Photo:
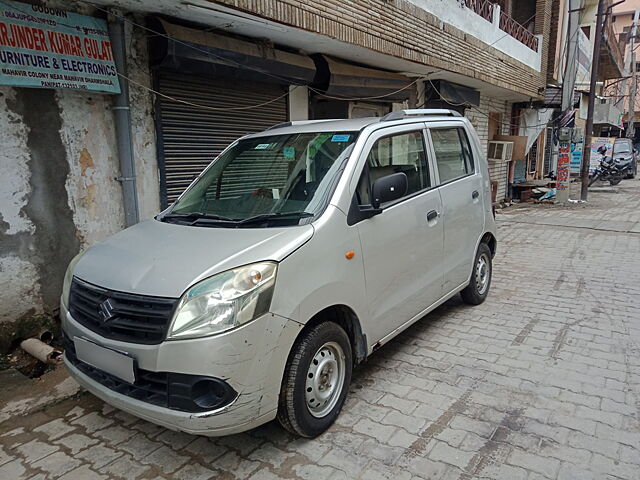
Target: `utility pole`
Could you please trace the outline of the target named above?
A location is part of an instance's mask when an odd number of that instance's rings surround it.
[[[581,0],[569,0],[568,5],[569,9],[567,35],[567,45],[566,49],[567,53],[562,86],[562,98],[561,109],[563,114],[573,107],[573,101],[575,85],[577,73],[578,35],[580,19],[581,5]]]
[[[562,117],[573,108],[573,102],[577,70],[578,39],[579,21],[581,9],[581,0],[570,0],[568,3],[568,15],[567,44],[566,49],[567,53],[562,85],[562,101],[561,105]],[[569,198],[570,172],[570,141],[563,137],[560,141],[559,152],[556,169],[557,178],[555,203],[560,204],[566,204]]]
[[[637,92],[636,59],[634,50],[635,44],[635,38],[637,34],[637,27],[638,17],[640,10],[636,10],[634,14],[634,19],[631,30],[629,42],[629,46],[631,58],[630,66],[631,76],[631,84],[629,90],[627,114],[628,124],[626,135],[629,138],[634,139],[635,135],[635,127],[634,123],[635,119],[635,101]]]
[[[596,19],[596,27],[594,39],[594,43],[590,82],[588,108],[585,136],[585,141],[583,149],[583,161],[581,167],[581,200],[586,201],[588,197],[589,169],[591,154],[591,145],[593,134],[593,118],[595,105],[596,89],[596,84],[598,75],[599,57],[601,38],[603,35],[603,27],[605,8],[605,0],[599,0]]]

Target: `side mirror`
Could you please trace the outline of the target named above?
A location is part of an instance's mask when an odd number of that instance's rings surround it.
[[[406,195],[408,188],[408,180],[405,173],[400,172],[376,179],[372,187],[372,207],[377,210],[381,204],[398,199]]]

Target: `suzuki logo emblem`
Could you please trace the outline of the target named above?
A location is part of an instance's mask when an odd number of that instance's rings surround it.
[[[99,315],[103,322],[107,322],[115,317],[114,308],[109,299],[107,299],[99,305]]]

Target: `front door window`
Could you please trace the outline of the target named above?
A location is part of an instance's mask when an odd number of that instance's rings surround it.
[[[408,188],[406,196],[410,196],[431,186],[431,181],[427,166],[427,160],[421,131],[412,132],[386,136],[377,140],[372,147],[368,155],[366,164],[358,185],[358,200],[360,205],[371,205],[371,187],[377,179],[396,173],[405,173],[408,181]]]

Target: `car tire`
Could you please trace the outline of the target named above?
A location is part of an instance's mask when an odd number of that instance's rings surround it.
[[[351,380],[353,365],[351,343],[345,331],[334,322],[324,322],[304,333],[294,346],[290,354],[284,375],[280,394],[277,418],[284,428],[294,434],[304,437],[313,438],[321,434],[332,425],[340,412],[346,398]]]
[[[481,243],[478,248],[474,261],[470,284],[461,291],[462,300],[466,303],[472,305],[478,305],[484,302],[488,294],[490,288],[492,272],[492,255],[489,246],[485,243]]]

